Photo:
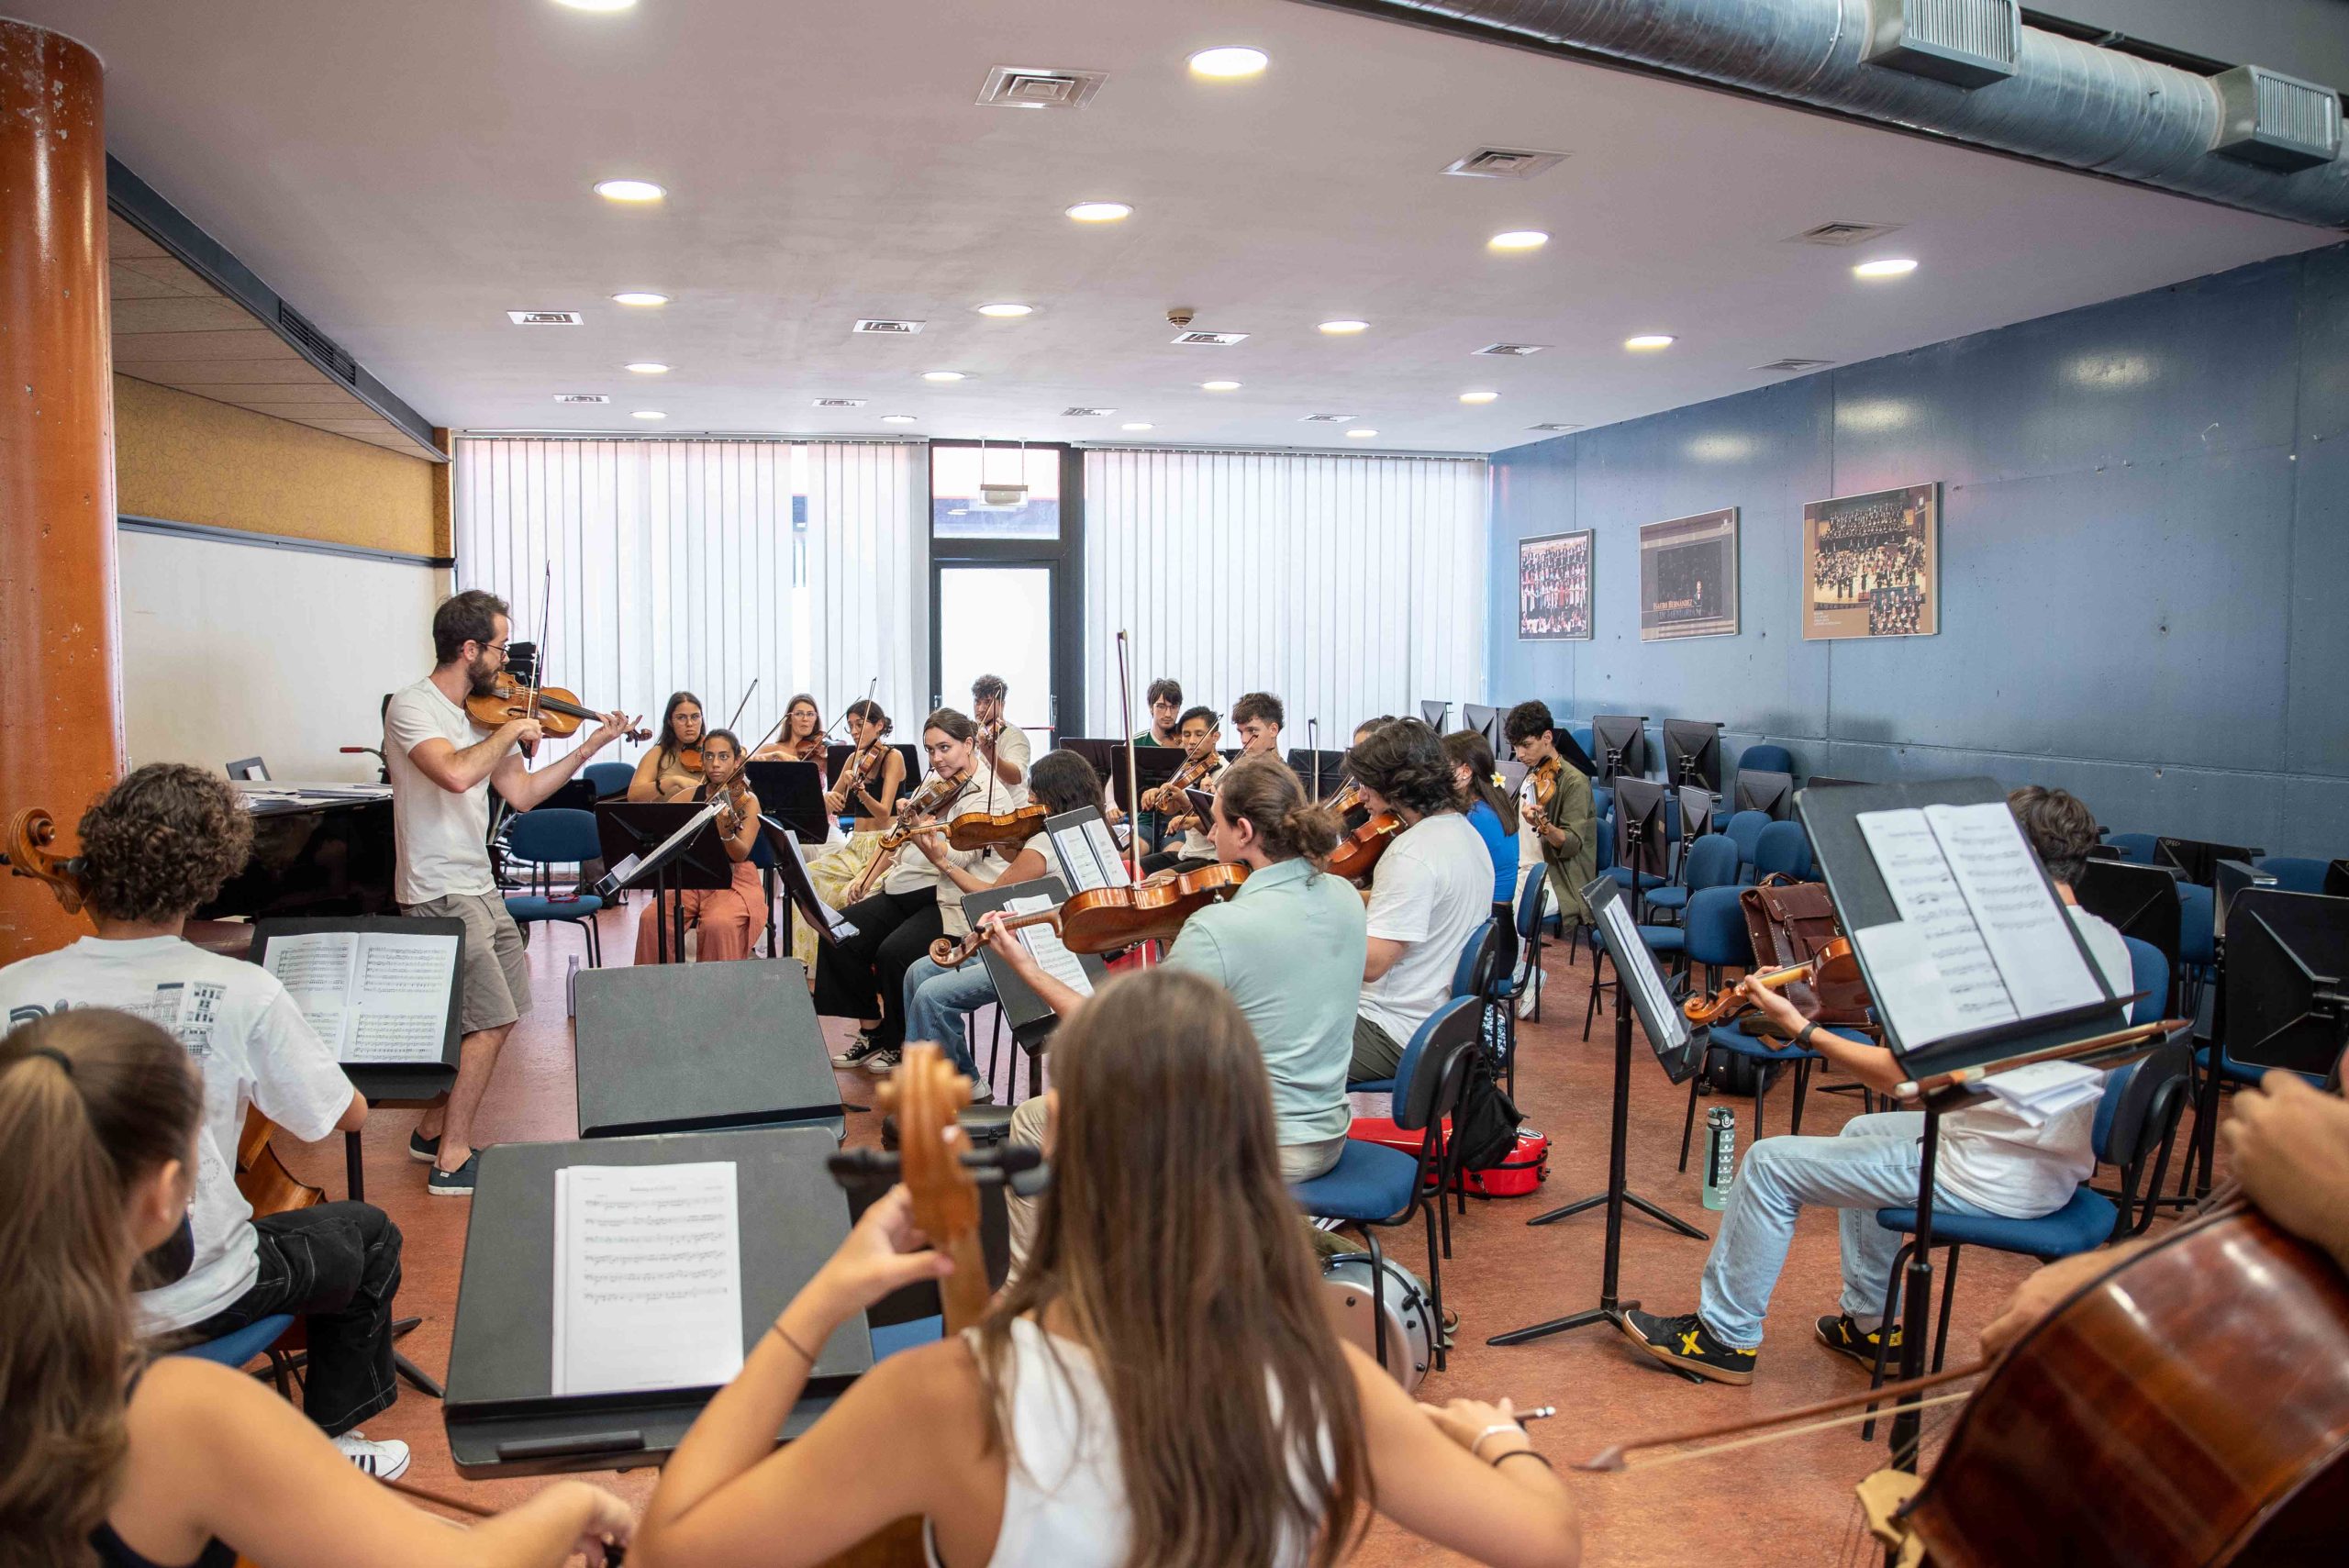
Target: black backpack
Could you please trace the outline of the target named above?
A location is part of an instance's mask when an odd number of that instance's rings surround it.
[[[1457,1168],[1465,1171],[1487,1171],[1508,1162],[1515,1155],[1519,1129],[1524,1118],[1496,1078],[1488,1054],[1482,1049],[1468,1051],[1461,1095],[1453,1116],[1453,1148]]]

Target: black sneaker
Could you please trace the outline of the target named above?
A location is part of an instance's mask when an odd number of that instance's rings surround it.
[[[860,1031],[843,1050],[833,1054],[830,1060],[833,1066],[842,1069],[859,1067],[879,1048],[869,1032]]]
[[[433,1196],[473,1196],[481,1152],[477,1150],[456,1170],[444,1172],[436,1166],[430,1173],[428,1182],[428,1193]]]
[[[1738,1385],[1750,1384],[1759,1350],[1741,1350],[1720,1343],[1695,1313],[1665,1318],[1631,1310],[1625,1313],[1620,1322],[1624,1334],[1660,1362],[1687,1375]]]
[[[1814,1327],[1819,1341],[1831,1351],[1848,1356],[1873,1373],[1876,1365],[1883,1330],[1862,1332],[1848,1313],[1818,1317]],[[1884,1347],[1885,1365],[1897,1373],[1903,1342],[1901,1326],[1890,1325],[1889,1345]]]
[[[862,1056],[856,1064],[869,1073],[884,1076],[893,1072],[900,1063],[902,1054],[900,1049],[874,1047]]]
[[[429,1162],[435,1162],[441,1144],[440,1136],[428,1139],[418,1131],[413,1131],[407,1144],[410,1159]]]

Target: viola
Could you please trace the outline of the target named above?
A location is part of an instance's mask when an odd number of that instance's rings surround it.
[[[526,687],[507,672],[498,673],[490,694],[467,697],[465,707],[476,727],[491,731],[516,720],[535,718],[547,737],[561,739],[575,734],[584,721],[600,721],[601,714],[582,705],[576,695],[561,687]],[[638,744],[651,738],[651,730],[639,728],[627,731],[624,738]],[[698,769],[698,751],[688,766]]]
[[[1809,984],[1854,984],[1863,979],[1849,940],[1839,937],[1825,944],[1809,962],[1782,968],[1756,972],[1747,976],[1764,988],[1777,989],[1798,983]],[[1684,1018],[1693,1024],[1710,1025],[1752,1008],[1754,1004],[1733,984],[1722,988],[1709,1000],[1693,996],[1683,1004]]]
[[[991,846],[1022,844],[1042,829],[1050,809],[1040,804],[1030,804],[1004,813],[972,812],[954,817],[947,827],[948,841],[957,850],[967,851]]]
[[[1404,827],[1399,816],[1388,810],[1374,814],[1359,827],[1343,836],[1325,862],[1324,870],[1353,882],[1370,875],[1381,856]]]

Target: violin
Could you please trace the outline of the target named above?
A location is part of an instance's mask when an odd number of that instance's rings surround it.
[[[1838,937],[1821,947],[1809,962],[1780,968],[1755,972],[1745,977],[1766,988],[1778,989],[1797,983],[1808,984],[1857,984],[1863,978],[1848,938]],[[1709,1025],[1749,1010],[1755,1005],[1733,984],[1722,988],[1710,1000],[1693,996],[1683,1004],[1684,1018],[1692,1024]]]
[[[1324,870],[1351,881],[1357,881],[1371,874],[1376,863],[1404,826],[1398,815],[1388,810],[1372,815],[1365,822],[1344,836],[1324,862]]]
[[[1010,811],[992,814],[982,811],[963,814],[952,818],[947,828],[948,840],[955,850],[969,851],[991,846],[1023,844],[1042,828],[1051,810],[1040,804],[1030,804]]]
[[[1181,816],[1184,806],[1184,791],[1199,784],[1219,759],[1219,754],[1210,751],[1208,756],[1189,762],[1163,784],[1147,793],[1142,803],[1144,809]]]
[[[858,747],[852,753],[833,793],[839,795],[844,805],[851,800],[874,769],[885,762],[889,751],[885,741],[877,740],[871,747]]]
[[[526,687],[507,672],[497,673],[491,694],[468,697],[465,705],[468,715],[478,728],[493,731],[512,721],[535,718],[547,737],[561,739],[574,735],[584,721],[600,721],[602,715],[582,705],[575,694],[559,687]],[[651,739],[651,730],[640,728],[627,731],[624,738],[637,744]],[[695,750],[688,766],[699,770],[698,750]]]
[[[952,799],[968,779],[967,772],[951,774],[934,773],[899,805],[895,825],[884,832],[872,862],[848,891],[847,902],[854,903],[868,895],[892,867],[904,846],[920,834],[945,830],[941,825],[923,819]]]
[[[1132,887],[1098,888],[1075,894],[1057,908],[1019,917],[984,922],[961,940],[941,937],[931,943],[929,956],[942,968],[957,968],[999,934],[1038,925],[1051,925],[1070,951],[1085,954],[1108,953],[1149,940],[1171,941],[1193,913],[1229,897],[1247,879],[1244,864],[1220,863]]]

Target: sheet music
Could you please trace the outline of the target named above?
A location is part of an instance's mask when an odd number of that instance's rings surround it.
[[[1015,933],[1045,973],[1081,995],[1091,995],[1095,987],[1081,962],[1049,925],[1041,924],[1022,929]],[[1041,913],[1055,906],[1049,895],[1037,895],[1008,899],[1003,908],[1007,919]]]
[[[1623,899],[1610,897],[1598,906],[1598,918],[1607,929],[1608,949],[1615,956],[1617,969],[1639,995],[1642,1026],[1652,1018],[1663,1025],[1669,1038],[1650,1042],[1660,1054],[1676,1051],[1687,1044],[1690,1035],[1684,1017],[1664,988],[1661,973],[1639,935],[1636,923]]]
[[[2037,1017],[2105,1001],[2106,995],[2074,940],[2072,921],[2048,887],[2010,810],[2001,802],[1968,806],[1933,805],[1924,810],[2019,1017]]]
[[[1865,933],[1876,1006],[1886,1010],[1902,1044],[1913,1048],[1957,1034],[2013,1021],[2020,1016],[1932,826],[1920,808],[1858,813],[1855,818],[1900,917],[1899,928],[1913,928],[1913,934],[1890,935],[1883,925]],[[1887,973],[1874,973],[1878,952],[1888,955]]]
[[[322,931],[273,936],[268,944],[264,967],[282,983],[307,1023],[343,1064],[432,1063],[442,1062],[453,981],[462,940],[453,935],[374,931]]]
[[[1130,870],[1106,822],[1093,817],[1085,824],[1085,838],[1103,864],[1107,886],[1130,886],[1131,880]]]
[[[738,1181],[733,1161],[643,1166],[572,1166],[556,1172],[551,1393],[557,1396],[715,1387],[739,1373],[743,1361]]]
[[[1130,884],[1130,872],[1106,821],[1096,813],[1079,823],[1048,830],[1048,836],[1064,879],[1073,893]]]

